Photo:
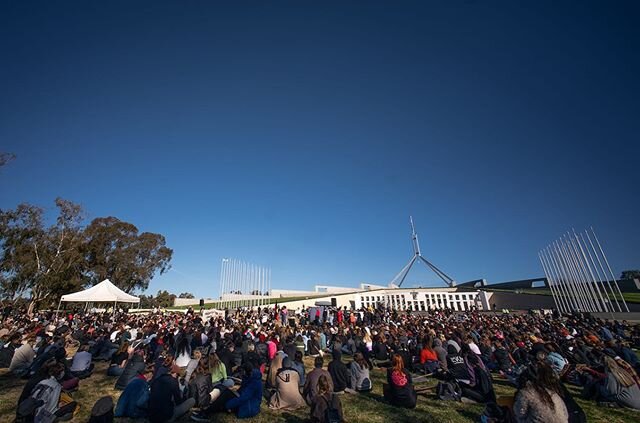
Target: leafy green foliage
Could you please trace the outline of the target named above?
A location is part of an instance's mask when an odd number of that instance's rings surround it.
[[[83,214],[81,206],[58,197],[55,202],[57,209],[57,216],[52,224],[47,226],[43,208],[21,203],[13,210],[0,210],[0,294],[3,298],[12,299],[27,294],[31,296],[30,313],[36,304],[51,306],[64,294],[77,291],[88,285],[92,285],[108,278],[123,290],[130,292],[136,289],[146,289],[155,274],[168,271],[173,251],[166,247],[165,238],[161,235],[147,232],[139,233],[135,226],[112,217],[94,219],[88,226],[83,227]]]

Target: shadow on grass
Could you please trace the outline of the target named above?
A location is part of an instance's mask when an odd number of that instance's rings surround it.
[[[280,416],[284,418],[284,422],[289,423],[301,423],[306,422],[310,419],[300,417],[295,415],[288,412],[283,412]]]

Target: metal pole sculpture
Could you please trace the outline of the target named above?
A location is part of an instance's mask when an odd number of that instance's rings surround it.
[[[593,228],[591,229],[595,245],[586,229],[579,237],[575,230],[566,233],[539,252],[539,259],[547,280],[556,308],[563,313],[578,311],[612,313],[616,311],[613,302],[617,306],[618,312],[629,311],[611,267]],[[617,298],[621,297],[622,308]]]
[[[422,262],[426,266],[432,271],[450,287],[455,287],[456,283],[455,280],[446,274],[422,256],[420,249],[418,238],[413,221],[410,215],[410,224],[412,232],[411,237],[414,254],[409,261],[393,279],[389,285],[391,286],[395,285],[400,288],[408,274],[414,264],[418,261]]]

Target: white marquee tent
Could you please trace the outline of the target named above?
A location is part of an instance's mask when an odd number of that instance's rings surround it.
[[[85,290],[62,296],[60,302],[74,302],[97,303],[103,302],[114,303],[139,303],[141,299],[123,291],[114,285],[109,279],[105,279],[105,280]]]

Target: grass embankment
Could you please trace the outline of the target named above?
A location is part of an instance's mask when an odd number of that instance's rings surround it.
[[[420,395],[416,409],[406,410],[393,407],[384,402],[382,394],[382,385],[387,378],[384,370],[375,369],[370,372],[374,388],[371,393],[354,395],[347,394],[340,396],[347,423],[367,423],[454,422],[477,422],[484,407],[480,405],[437,400],[433,394]],[[91,377],[80,382],[80,389],[73,394],[74,399],[82,406],[79,414],[74,418],[74,422],[87,422],[91,409],[96,400],[105,395],[110,395],[116,402],[120,392],[113,389],[115,379],[106,376],[106,363],[99,363]],[[13,421],[17,400],[26,381],[6,376],[0,376],[0,421],[5,422]],[[640,413],[624,409],[598,408],[595,403],[578,399],[579,404],[584,408],[590,422],[606,422],[610,423],[635,422],[640,421]],[[299,423],[306,421],[309,415],[309,407],[304,407],[294,411],[272,411],[263,400],[261,413],[247,422],[264,423],[278,422]],[[514,389],[501,380],[496,380],[494,384],[497,395],[513,395]],[[224,414],[216,417],[215,422],[237,422],[234,416]],[[434,379],[416,386],[436,386]],[[312,360],[304,359],[308,372],[312,367]],[[120,423],[131,423],[130,419],[115,419]],[[578,395],[577,388],[570,388],[574,395]],[[186,415],[180,422],[190,421]]]
[[[533,289],[523,289],[519,290],[503,289],[497,289],[485,288],[486,291],[518,293],[536,295],[540,295],[551,296],[552,294],[550,290],[545,288]],[[640,292],[623,292],[622,295],[627,303],[631,303],[640,304]],[[609,294],[608,297],[612,300],[616,300],[612,294]],[[618,294],[617,299],[619,302],[620,298]]]
[[[311,301],[315,299],[328,296],[328,294],[325,293],[317,295],[311,296],[287,297],[277,298],[273,297],[271,298],[266,298],[265,304],[270,305],[278,304],[286,302],[309,300]],[[229,301],[217,301],[213,302],[206,302],[203,309],[219,309],[222,305],[224,309],[224,307],[228,307],[230,303]],[[167,308],[178,310],[186,309],[192,307],[199,310],[200,309],[198,303],[190,305],[178,306]],[[248,299],[245,303],[248,304]],[[310,303],[309,305],[314,305]]]

